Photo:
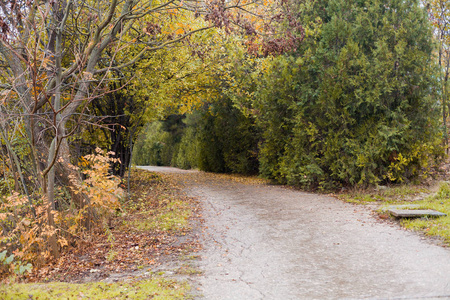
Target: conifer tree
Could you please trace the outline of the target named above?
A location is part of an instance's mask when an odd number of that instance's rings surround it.
[[[304,11],[298,14],[301,22],[319,16],[323,24],[319,30],[307,36],[295,54],[276,58],[272,64],[272,70],[265,75],[259,88],[259,94],[254,104],[260,111],[259,122],[264,131],[265,140],[262,145],[260,161],[263,174],[283,182],[309,187],[328,187],[350,184],[375,184],[388,181],[401,181],[421,174],[442,151],[440,147],[438,118],[440,109],[433,95],[436,84],[435,65],[432,55],[433,49],[432,34],[425,10],[416,0],[331,0],[316,2],[310,12]]]

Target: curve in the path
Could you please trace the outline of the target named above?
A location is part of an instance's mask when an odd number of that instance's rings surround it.
[[[198,172],[185,173],[173,168],[180,173],[192,195],[200,197],[204,207],[205,226],[204,249],[200,266],[205,273],[199,282],[205,299],[400,299],[450,299],[450,250],[434,244],[417,234],[400,229],[397,225],[377,221],[368,208],[344,203],[331,197],[301,192],[278,186],[244,184]],[[158,172],[162,169],[151,169]]]

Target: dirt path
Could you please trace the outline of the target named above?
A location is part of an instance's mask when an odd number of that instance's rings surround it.
[[[393,299],[450,299],[450,249],[438,246],[416,234],[402,230],[397,225],[378,221],[368,208],[344,203],[331,197],[305,193],[281,187],[236,182],[225,177],[191,171],[183,172],[176,169],[148,167],[153,171],[176,172],[180,179],[185,182],[190,194],[200,197],[203,203],[206,233],[203,238],[204,248],[199,265],[204,274],[198,282],[204,299]]]

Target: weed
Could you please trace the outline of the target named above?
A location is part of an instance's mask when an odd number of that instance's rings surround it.
[[[107,258],[106,258],[108,262],[114,261],[116,258],[118,254],[118,252],[111,249],[108,253]]]
[[[110,249],[107,256],[107,261],[109,262],[113,261],[116,257],[118,253],[114,249],[115,238],[111,231],[108,227],[106,223],[104,223],[105,231],[105,235],[107,236],[107,240],[110,244]]]
[[[341,199],[345,201],[350,203],[361,204],[369,203],[371,202],[384,201],[384,197],[378,196],[379,195],[365,194],[357,194],[353,196],[345,195],[341,196]]]
[[[31,272],[32,268],[32,267],[31,263],[25,263],[21,261],[22,260],[16,258],[14,254],[12,254],[8,256],[7,254],[7,250],[5,250],[0,253],[0,262],[3,266],[0,267],[0,271],[2,271],[8,274],[14,273],[16,275],[21,276],[25,274],[27,272]]]
[[[176,273],[182,275],[200,275],[204,273],[198,269],[190,264],[183,264],[177,271]]]
[[[188,261],[191,260],[196,260],[200,258],[200,255],[196,255],[198,254],[194,255],[182,255],[180,258],[180,260]]]
[[[363,204],[374,202],[383,203],[395,203],[401,201],[410,201],[418,196],[419,196],[431,193],[429,190],[421,186],[417,186],[404,184],[403,185],[393,186],[380,186],[374,189],[366,190],[353,190],[349,192],[338,195],[340,199],[350,203]]]

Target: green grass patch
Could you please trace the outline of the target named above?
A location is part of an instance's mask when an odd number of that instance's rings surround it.
[[[126,282],[109,284],[101,282],[97,282],[82,284],[63,283],[29,284],[16,284],[0,285],[0,299],[37,299],[42,300],[49,299],[91,299],[89,300],[102,299],[193,299],[188,295],[190,288],[186,283],[181,283],[171,280],[160,278],[151,278],[153,279],[130,282]]]
[[[177,270],[177,274],[186,275],[200,275],[204,273],[196,267],[188,263],[185,263]]]
[[[436,217],[421,218],[401,219],[401,225],[405,228],[422,232],[428,235],[441,237],[446,244],[450,245],[450,184],[446,182],[441,183],[438,191],[433,195],[430,190],[421,186],[411,185],[385,186],[367,190],[355,190],[337,195],[340,199],[350,203],[363,204],[376,203],[381,205],[380,212],[385,212],[385,208],[390,205],[418,205],[418,209],[433,209],[447,214],[446,217],[434,218]]]
[[[189,203],[183,201],[177,200],[172,200],[164,207],[159,207],[153,215],[149,215],[148,218],[141,220],[137,220],[134,225],[140,230],[152,230],[175,231],[183,231],[189,229],[189,218],[191,217],[192,213]]]
[[[350,203],[361,204],[365,204],[373,202],[383,201],[386,199],[383,197],[381,197],[377,195],[367,194],[363,194],[359,193],[357,194],[351,194],[339,195],[340,199]]]
[[[407,185],[399,185],[397,186],[387,187],[384,189],[379,190],[379,193],[383,196],[387,198],[391,198],[400,199],[409,197],[413,195],[416,195],[420,193],[429,193],[431,192],[427,189],[421,186]]]
[[[409,219],[402,220],[402,225],[409,229],[425,232],[427,235],[434,236],[438,236],[443,238],[446,244],[450,245],[450,186],[448,182],[444,182],[440,184],[439,191],[433,196],[431,196],[424,200],[416,202],[415,204],[420,205],[420,208],[425,209],[433,209],[447,214],[447,217],[431,218]]]
[[[422,186],[418,186],[410,185],[404,184],[406,185],[386,186],[381,186],[374,189],[366,190],[357,189],[344,193],[337,195],[342,200],[351,203],[362,204],[366,204],[375,202],[382,203],[390,204],[405,201],[410,201],[419,195],[425,195],[422,197],[426,197],[426,195],[432,192]]]

